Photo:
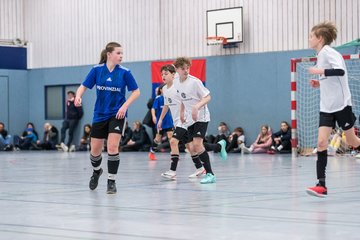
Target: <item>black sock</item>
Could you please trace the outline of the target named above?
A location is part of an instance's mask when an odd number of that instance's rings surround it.
[[[199,154],[199,157],[206,171],[206,173],[209,173],[214,175],[213,170],[212,172],[209,156],[208,154],[205,150],[203,153]]]
[[[200,160],[199,155],[194,155],[190,157],[192,158],[192,159],[196,168],[198,169],[202,167],[203,166]]]
[[[319,184],[324,187],[326,186],[325,183],[326,174],[327,158],[327,150],[323,150],[325,151],[318,151],[317,153],[318,157],[317,162],[317,177],[319,181]]]
[[[101,153],[99,156],[94,156],[90,154],[90,158],[92,166],[93,166],[94,170],[94,172],[98,174],[99,173],[100,173],[100,167],[102,161],[102,157]],[[99,168],[99,169],[95,170],[97,168]]]
[[[179,155],[177,154],[171,154],[171,162],[172,160],[170,170],[175,171],[176,171],[177,166],[179,159]]]
[[[206,150],[206,151],[210,151],[219,152],[221,151],[221,145],[217,143],[206,143],[205,141],[204,146]]]
[[[150,148],[150,152],[154,153],[156,148],[156,147],[159,145],[155,143],[155,141],[152,142],[154,143],[152,143]]]
[[[115,175],[117,174],[120,161],[119,154],[119,153],[115,154],[108,154],[108,163],[107,161],[108,166],[108,170],[109,176],[107,177],[111,180],[115,180]]]

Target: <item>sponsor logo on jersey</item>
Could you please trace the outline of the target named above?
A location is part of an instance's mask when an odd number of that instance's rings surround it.
[[[110,77],[105,81],[107,81],[111,82],[112,81]]]
[[[96,90],[105,91],[120,92],[121,92],[121,88],[115,87],[103,86],[99,86],[99,84],[96,88],[98,89]]]

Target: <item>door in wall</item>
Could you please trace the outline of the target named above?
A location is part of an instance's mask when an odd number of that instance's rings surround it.
[[[0,76],[0,122],[3,122],[5,125],[5,129],[9,130],[9,124],[10,126],[9,119],[9,78],[6,76]]]

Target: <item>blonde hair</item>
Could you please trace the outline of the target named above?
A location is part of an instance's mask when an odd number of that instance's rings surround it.
[[[311,32],[313,32],[317,38],[322,37],[324,40],[324,44],[326,45],[330,45],[337,37],[337,29],[334,23],[330,22],[324,22],[316,25],[312,28]]]

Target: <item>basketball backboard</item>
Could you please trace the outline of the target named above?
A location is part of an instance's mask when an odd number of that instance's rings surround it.
[[[207,10],[207,37],[223,37],[227,38],[227,43],[232,44],[236,43],[243,42],[243,11],[242,7],[234,7],[236,8],[231,8],[211,10]]]

